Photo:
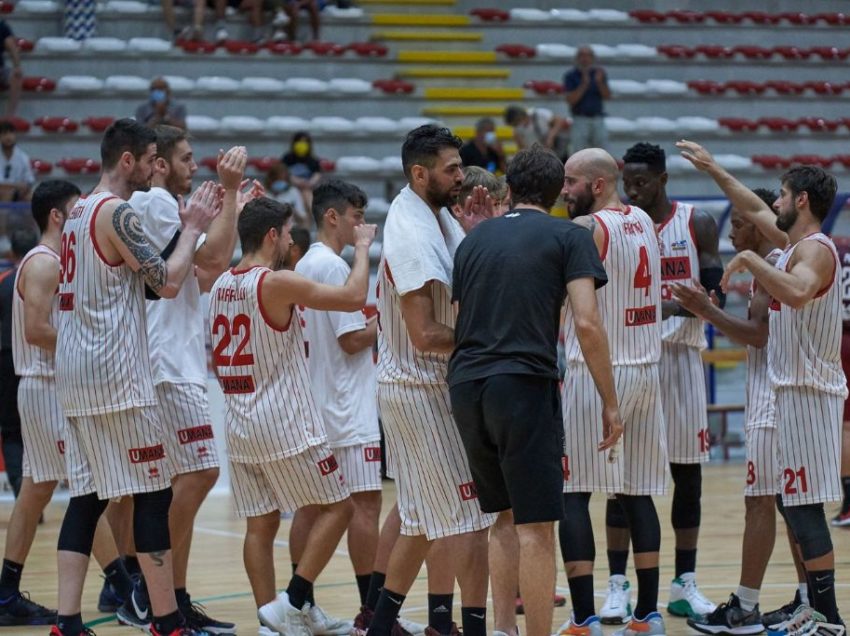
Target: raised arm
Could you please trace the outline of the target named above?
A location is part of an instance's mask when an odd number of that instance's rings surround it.
[[[57,332],[56,328],[50,321],[52,305],[60,277],[60,268],[55,259],[41,255],[35,255],[28,260],[19,276],[20,291],[24,301],[24,336],[27,343],[41,348],[51,353],[55,351]]]

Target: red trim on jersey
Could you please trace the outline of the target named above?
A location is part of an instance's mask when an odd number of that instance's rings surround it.
[[[124,263],[123,259],[119,257],[118,261],[113,263],[108,261],[103,254],[97,241],[95,227],[96,218],[103,204],[113,199],[117,199],[119,197],[114,196],[103,199],[95,208],[92,214],[89,231],[90,233],[92,244],[97,254],[104,264],[110,267],[116,267]]]
[[[694,209],[692,208],[690,216],[688,220],[688,227],[693,243],[696,248],[697,253],[699,256],[700,251],[698,243],[694,226]]]
[[[391,272],[388,262],[384,261],[384,267],[388,282],[393,285],[394,288],[396,286],[392,275]]]
[[[831,278],[831,282],[827,284],[824,288],[818,291],[814,298],[818,298],[826,294],[832,286],[835,281],[835,276],[838,264],[836,254],[829,247],[827,243],[820,239],[813,239],[817,242],[823,246],[830,251],[830,253],[833,257],[833,268]]]
[[[609,231],[602,219],[598,217],[594,214],[593,216],[602,229],[604,235],[603,239],[603,243],[602,247],[600,251],[600,258],[603,263],[606,257],[609,245],[610,237]]]
[[[49,251],[49,253],[40,250],[36,252],[34,250],[28,253],[20,263],[17,268],[18,275],[15,287],[15,291],[22,300],[25,300],[24,296],[20,290],[21,274],[25,266],[32,258],[41,254],[54,258],[58,261],[60,260],[60,256],[53,249],[46,245],[40,244],[36,247],[43,247]],[[0,282],[2,282],[7,276],[16,270],[13,269],[0,275]],[[58,293],[58,287],[54,294]]]
[[[235,269],[235,267],[231,268],[230,273],[233,275],[242,275],[253,270],[257,268],[261,268],[264,266],[259,265],[255,265],[242,270]]]
[[[660,233],[664,228],[674,217],[677,211],[678,205],[678,201],[672,201],[672,208],[670,213],[667,218],[664,219],[657,227],[657,232]]]
[[[284,327],[280,327],[275,324],[267,313],[263,305],[262,294],[262,286],[265,276],[270,272],[266,271],[261,274],[257,283],[257,294],[259,309],[262,317],[267,325],[274,330],[280,332],[287,332],[292,324],[292,320],[296,310],[294,304],[290,306],[290,316],[288,321]]]

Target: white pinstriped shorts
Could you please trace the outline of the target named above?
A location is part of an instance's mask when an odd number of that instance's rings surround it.
[[[182,474],[220,467],[209,410],[206,388],[195,384],[187,383],[172,383],[164,382],[155,386],[163,429],[166,452],[175,473]]]
[[[779,437],[776,426],[745,426],[746,461],[746,484],[744,492],[745,497],[772,496],[780,493],[781,461],[781,455],[779,451]]]
[[[359,492],[380,491],[382,487],[381,480],[381,455],[380,442],[376,441],[363,444],[332,449],[348,488],[351,493]]]
[[[22,377],[18,387],[18,409],[20,414],[23,445],[23,459],[22,470],[23,476],[31,478],[33,482],[58,481],[66,478],[65,451],[66,420],[56,392],[55,379],[47,377]]]
[[[683,464],[704,463],[710,460],[709,447],[707,409],[707,400],[704,370],[700,352],[697,348],[684,345],[662,342],[662,352],[659,369],[660,373],[661,401],[666,428],[666,439],[669,463]]]

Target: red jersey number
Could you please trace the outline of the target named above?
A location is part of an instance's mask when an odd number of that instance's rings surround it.
[[[221,335],[213,351],[213,366],[249,366],[254,364],[254,355],[245,351],[250,341],[251,329],[250,317],[245,314],[238,314],[230,321],[226,315],[218,314],[214,320],[212,327],[212,332],[214,340]],[[232,356],[224,353],[230,344],[232,339],[242,336]]]
[[[634,278],[634,287],[637,289],[644,289],[646,297],[648,296],[652,282],[652,278],[649,267],[649,260],[647,250],[645,246],[641,246],[639,249],[639,260],[637,269]]]
[[[63,233],[61,237],[60,254],[60,284],[71,283],[74,279],[76,268],[76,263],[75,248],[77,243],[75,234],[73,231],[67,234]]]

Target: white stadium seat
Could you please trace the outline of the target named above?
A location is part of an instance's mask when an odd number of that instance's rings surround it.
[[[246,92],[251,93],[262,93],[266,94],[271,93],[279,94],[284,92],[285,88],[285,82],[274,78],[262,77],[246,77],[241,80],[241,89]]]
[[[194,131],[217,131],[220,127],[219,121],[213,117],[201,115],[187,115],[186,124],[188,129]]]
[[[687,132],[693,131],[698,132],[710,132],[719,130],[720,126],[718,120],[697,116],[684,116],[677,118],[676,122],[680,130]]]
[[[36,42],[35,49],[41,51],[62,53],[79,51],[82,47],[82,42],[74,39],[62,37],[41,37]]]
[[[205,76],[197,79],[195,84],[196,90],[205,91],[215,93],[230,93],[239,91],[240,85],[239,81],[232,78],[219,76]]]
[[[128,42],[128,49],[132,51],[137,51],[147,53],[164,53],[172,50],[172,42],[160,38],[148,37],[133,37]]]
[[[551,13],[540,9],[530,8],[514,8],[509,11],[511,20],[528,21],[548,21],[551,17]]]
[[[363,173],[376,172],[380,171],[382,165],[380,161],[371,157],[361,156],[350,156],[346,157],[340,157],[336,162],[336,169],[341,172]]]
[[[680,173],[685,172],[689,169],[696,170],[689,161],[679,155],[667,156],[666,163],[666,167],[668,172]]]
[[[635,59],[645,59],[656,58],[658,55],[657,47],[640,44],[618,44],[615,47],[619,55],[623,57]]]
[[[362,94],[371,93],[373,89],[371,82],[356,78],[333,78],[328,83],[328,87],[331,92],[335,92],[349,94]]]
[[[257,117],[237,115],[223,117],[220,122],[221,128],[225,130],[237,132],[262,132],[265,128],[265,122]]]
[[[647,89],[651,92],[668,95],[675,94],[685,94],[689,92],[689,89],[686,83],[673,80],[663,79],[651,79],[646,81]]]
[[[61,11],[62,5],[54,0],[20,0],[15,7],[15,12],[48,13],[55,13]]]
[[[753,168],[753,164],[750,158],[744,156],[732,154],[718,154],[714,156],[716,162],[725,169],[734,171],[735,170],[744,170]]]
[[[358,7],[340,8],[333,5],[327,5],[322,11],[322,15],[338,19],[358,19],[363,17],[364,13],[363,9]]]
[[[621,23],[630,21],[630,17],[627,12],[611,9],[590,9],[588,12],[590,20],[612,23]]]
[[[575,57],[577,49],[573,46],[559,43],[542,43],[535,46],[538,56],[555,59],[571,60]]]
[[[385,157],[381,161],[381,165],[383,170],[396,172],[400,175],[403,171],[403,167],[402,160],[399,154]]]
[[[634,133],[637,129],[635,123],[631,120],[620,117],[608,116],[610,117],[605,117],[605,125],[609,132],[616,133]]]
[[[143,14],[149,12],[149,5],[148,3],[135,0],[110,0],[104,5],[103,10],[123,14]]]
[[[647,93],[647,89],[645,83],[636,80],[620,79],[609,79],[608,82],[609,87],[614,94],[619,95],[638,95]]]
[[[144,93],[148,91],[150,86],[150,80],[136,76],[116,75],[107,77],[104,82],[104,87],[109,90],[121,93]]]
[[[57,90],[61,92],[80,92],[99,91],[103,89],[104,81],[93,76],[75,75],[73,76],[64,76],[59,79],[57,83]]]
[[[404,132],[407,132],[423,125],[438,123],[437,120],[421,117],[403,117],[399,119],[399,129]]]
[[[304,118],[291,116],[271,116],[266,121],[266,129],[281,132],[293,132],[310,129],[310,122]]]
[[[343,133],[349,133],[355,131],[355,125],[353,121],[342,117],[328,116],[315,117],[311,121],[311,127],[324,132]]]
[[[355,130],[359,131],[378,132],[395,132],[399,131],[399,125],[397,121],[386,117],[368,116],[366,117],[360,117],[355,120]]]
[[[619,54],[616,47],[603,44],[591,44],[590,46],[594,52],[595,56],[600,59],[607,59],[617,57]]]
[[[291,91],[296,93],[311,94],[319,94],[328,92],[328,82],[313,78],[297,78],[288,78],[285,82],[285,87],[287,91]]]
[[[557,20],[565,22],[581,23],[589,21],[590,17],[588,12],[577,9],[566,8],[564,9],[553,9],[550,11],[551,17]]]
[[[181,76],[166,75],[164,78],[168,83],[173,94],[174,93],[182,93],[191,91],[195,89],[195,80]]]
[[[661,117],[650,116],[646,117],[639,117],[634,120],[635,125],[639,131],[652,132],[671,132],[677,130],[677,125],[675,121],[667,118]]]
[[[83,50],[88,50],[100,52],[122,52],[126,50],[127,46],[127,41],[113,37],[92,37],[83,41],[82,46]]]

